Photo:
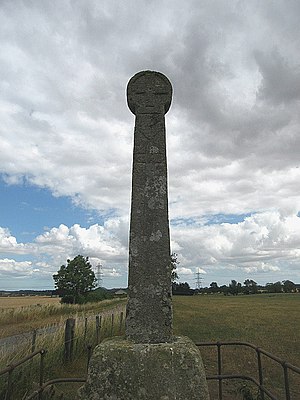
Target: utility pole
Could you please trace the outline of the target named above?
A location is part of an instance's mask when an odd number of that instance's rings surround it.
[[[198,267],[198,272],[196,272],[196,279],[195,277],[196,283],[196,289],[199,290],[202,288],[202,283],[203,279],[199,270],[199,269]]]
[[[96,270],[97,268],[96,272],[97,286],[97,288],[102,287],[103,282],[103,278],[102,265],[100,262],[98,265],[97,263]]]

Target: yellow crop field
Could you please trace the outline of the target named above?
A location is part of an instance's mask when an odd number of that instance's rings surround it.
[[[18,297],[0,297],[0,309],[15,308],[30,306],[35,305],[48,305],[59,304],[60,300],[60,298],[51,297],[47,296],[22,296]]]

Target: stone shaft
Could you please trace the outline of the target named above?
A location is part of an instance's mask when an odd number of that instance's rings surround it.
[[[172,341],[172,310],[171,287],[170,243],[169,232],[167,170],[165,122],[164,117],[170,106],[172,95],[172,88],[168,79],[158,72],[146,71],[137,74],[129,81],[127,89],[128,107],[136,115],[134,139],[131,215],[129,251],[129,272],[128,293],[129,297],[126,316],[126,337],[137,343],[157,343]]]

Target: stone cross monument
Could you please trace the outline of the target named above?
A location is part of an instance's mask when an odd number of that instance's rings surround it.
[[[86,384],[79,390],[80,400],[93,400],[97,399],[120,400],[209,400],[208,389],[201,356],[198,349],[190,339],[185,337],[173,337],[172,325],[171,276],[170,241],[169,234],[167,173],[165,126],[164,116],[170,107],[172,96],[172,87],[168,79],[161,72],[143,71],[130,78],[127,89],[127,99],[129,108],[136,116],[134,138],[131,216],[129,252],[129,285],[126,321],[126,337],[117,337],[104,341],[95,348],[90,362]]]
[[[172,97],[172,85],[165,76],[158,72],[145,71],[137,74],[129,81],[127,88],[127,99],[130,110],[136,115],[135,124],[133,160],[132,191],[129,254],[129,273],[128,300],[126,322],[126,337],[138,343],[158,343],[172,341],[172,315],[170,245],[168,211],[168,195],[165,120],[164,115],[169,109]]]

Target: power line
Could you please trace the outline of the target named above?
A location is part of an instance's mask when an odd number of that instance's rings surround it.
[[[96,265],[96,272],[97,286],[98,288],[103,286],[103,279],[102,264],[100,263]]]
[[[198,267],[198,272],[196,272],[196,279],[195,277],[196,285],[196,289],[199,290],[202,288],[202,284],[203,278],[201,275],[200,270],[199,272],[199,268]]]

